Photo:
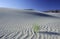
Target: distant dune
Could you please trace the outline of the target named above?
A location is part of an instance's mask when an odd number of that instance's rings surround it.
[[[50,13],[48,12],[55,13],[60,13],[60,10],[48,10],[43,12]]]

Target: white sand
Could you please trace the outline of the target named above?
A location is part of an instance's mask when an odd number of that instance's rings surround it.
[[[43,31],[48,31],[48,32],[57,32],[57,33],[60,33],[60,19],[59,18],[45,17],[44,16],[32,15],[32,14],[27,14],[30,13],[29,11],[24,11],[23,9],[22,11],[16,12],[13,11],[12,9],[11,11],[10,10],[7,11],[5,8],[6,11],[3,11],[4,9],[1,10],[1,11],[0,11],[1,13],[0,13],[0,39],[59,39],[60,38],[60,35],[53,35],[53,34],[51,35],[51,34],[43,34],[43,33],[39,33],[39,32],[36,35],[32,29],[33,24],[39,24],[41,29],[40,29],[40,32],[42,31],[43,32]],[[56,16],[58,16],[58,14],[55,14]],[[28,13],[26,13],[26,12],[28,12]],[[37,12],[35,11],[35,12]],[[10,11],[10,12],[9,11]],[[25,12],[25,13],[24,12]],[[31,12],[32,13],[32,12]],[[50,15],[51,15],[51,14]],[[53,15],[52,16],[53,16]]]

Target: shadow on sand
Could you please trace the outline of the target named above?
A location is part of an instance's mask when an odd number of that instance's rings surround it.
[[[49,32],[45,31],[47,32],[38,32],[44,34],[55,35],[60,35],[60,33],[54,32]]]
[[[60,17],[58,17],[46,14],[42,13],[34,12],[25,12],[28,14],[37,16],[48,17],[55,18],[59,18],[60,20]]]

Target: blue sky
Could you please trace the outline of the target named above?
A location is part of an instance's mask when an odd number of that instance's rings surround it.
[[[56,9],[60,9],[60,0],[0,0],[0,7],[5,7],[12,8],[25,9],[31,9],[29,8],[34,9],[42,11],[46,10],[50,10],[54,9],[52,10]]]

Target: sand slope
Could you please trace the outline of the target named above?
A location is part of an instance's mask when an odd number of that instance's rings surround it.
[[[8,9],[4,9],[0,10],[0,39],[59,39],[60,37],[60,17],[56,17],[59,15],[57,13],[57,16],[46,14],[34,11],[30,12],[32,11],[20,10],[21,11],[17,10],[12,9],[14,10]],[[40,28],[40,31],[37,33],[34,32],[32,28],[33,24],[39,24]],[[4,11],[3,12],[3,10],[4,10]],[[5,12],[5,10],[6,10],[6,11]],[[8,10],[8,11],[7,12],[7,10]],[[55,15],[56,15],[56,14],[55,13]]]

